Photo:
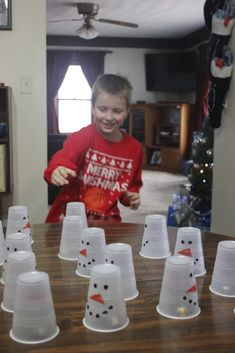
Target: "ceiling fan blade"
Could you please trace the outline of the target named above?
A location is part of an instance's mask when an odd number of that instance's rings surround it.
[[[106,19],[96,19],[94,18],[93,20],[104,23],[107,23],[117,25],[129,27],[134,28],[138,28],[138,24],[132,23],[121,21]]]
[[[48,20],[45,22],[49,23],[64,22],[68,22],[72,21],[77,22],[78,21],[82,21],[82,19],[57,19],[55,20]]]

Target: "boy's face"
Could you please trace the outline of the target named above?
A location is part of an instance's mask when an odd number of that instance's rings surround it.
[[[98,95],[93,107],[92,106],[92,111],[96,124],[98,131],[103,135],[110,138],[115,140],[120,136],[120,132],[119,128],[123,123],[128,113],[128,109],[125,97],[115,95],[111,95],[105,92],[101,91]]]

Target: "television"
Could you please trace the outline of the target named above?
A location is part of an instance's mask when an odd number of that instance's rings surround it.
[[[173,52],[163,53],[145,54],[145,63],[146,85],[146,91],[195,91],[197,82],[197,55],[196,51],[190,51],[188,52]]]

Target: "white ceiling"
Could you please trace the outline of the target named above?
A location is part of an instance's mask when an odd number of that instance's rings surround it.
[[[94,2],[100,5],[98,16],[97,14],[96,19],[102,18],[136,23],[140,26],[136,29],[115,25],[102,23],[94,21],[93,24],[99,32],[99,36],[104,37],[155,38],[180,38],[204,27],[204,22],[203,9],[205,0],[98,0]],[[78,2],[74,0],[70,1],[62,0],[47,0],[47,20],[70,19],[75,19],[79,18],[76,6]],[[76,36],[75,32],[83,23],[83,21],[69,21],[65,22],[47,23],[47,35],[63,35]],[[91,2],[90,0],[83,0],[79,2]]]

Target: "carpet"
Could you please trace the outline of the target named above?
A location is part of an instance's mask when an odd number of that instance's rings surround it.
[[[173,193],[177,192],[181,184],[185,184],[189,183],[188,177],[180,174],[173,174],[165,172],[144,170],[142,176],[143,182],[143,186],[140,193],[141,197],[141,204],[138,210],[131,210],[123,205],[119,205],[120,213],[121,211],[122,222],[137,223],[143,224],[145,220],[146,215],[151,214],[160,214],[167,215],[168,207],[171,203]]]

